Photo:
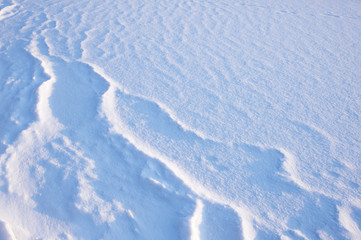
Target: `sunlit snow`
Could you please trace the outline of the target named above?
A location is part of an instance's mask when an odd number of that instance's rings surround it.
[[[192,240],[275,239],[361,239],[361,2],[357,0],[314,1],[182,0],[159,1],[153,0],[77,0],[0,0],[0,239],[136,239],[163,240],[188,239]]]

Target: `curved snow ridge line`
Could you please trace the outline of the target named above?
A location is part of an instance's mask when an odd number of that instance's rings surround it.
[[[16,14],[16,11],[19,7],[20,6],[12,1],[12,5],[7,6],[0,10],[0,21],[1,21]]]
[[[103,69],[95,65],[87,63],[88,65],[92,67],[94,71],[105,79],[109,84],[109,89],[102,95],[101,113],[108,121],[111,126],[111,131],[120,135],[131,143],[136,149],[150,157],[156,159],[164,164],[176,176],[198,196],[211,202],[228,206],[234,210],[241,219],[242,225],[243,236],[245,240],[253,240],[256,236],[256,232],[253,226],[254,217],[246,206],[242,206],[240,202],[238,204],[231,202],[218,194],[206,188],[196,179],[187,173],[181,168],[177,166],[174,162],[165,155],[155,149],[148,143],[139,138],[131,131],[125,127],[127,125],[118,117],[116,109],[116,91],[119,90],[127,94],[127,92],[121,85],[106,74]]]
[[[241,220],[241,224],[243,236],[244,240],[252,240],[256,238],[257,234],[257,232],[254,227],[254,221],[259,221],[249,210],[244,207],[238,206],[233,205],[235,204],[228,204],[238,215]]]
[[[190,127],[186,124],[178,119],[175,113],[169,108],[164,104],[153,99],[149,99],[144,97],[138,96],[135,97],[139,97],[147,101],[152,102],[159,106],[160,109],[164,112],[168,114],[168,116],[186,132],[190,132],[194,134],[201,139],[205,141],[211,141],[217,143],[221,143],[220,141],[208,136],[204,133],[198,130],[194,129]]]
[[[241,203],[234,203],[231,201],[220,196],[220,194],[210,190],[190,174],[186,170],[179,166],[174,159],[155,147],[150,143],[144,140],[130,129],[124,121],[118,115],[116,110],[117,106],[117,92],[119,91],[130,96],[134,96],[135,95],[128,94],[124,87],[104,73],[102,69],[97,69],[93,67],[93,70],[103,77],[110,85],[108,91],[103,95],[102,112],[103,116],[108,120],[114,132],[121,135],[137,148],[137,149],[145,154],[162,162],[194,192],[206,200],[231,207],[238,215],[241,220],[244,237],[248,239],[253,239],[256,237],[257,233],[253,226],[254,221],[263,222],[256,215],[250,214],[247,207],[241,205]],[[299,175],[297,167],[297,158],[289,151],[285,149],[277,147],[250,145],[260,149],[271,150],[275,150],[279,152],[283,155],[284,160],[282,165],[285,172],[283,175],[302,189],[309,193],[315,191],[312,191],[311,187],[304,183]],[[241,145],[245,145],[245,143],[241,143]],[[197,182],[197,186],[193,185]]]
[[[114,214],[122,211],[116,202],[111,203],[105,201],[97,195],[90,183],[93,179],[97,179],[94,169],[94,160],[84,157],[83,153],[72,146],[72,142],[64,136],[59,133],[64,127],[53,115],[49,100],[52,96],[54,85],[57,79],[54,69],[56,62],[52,62],[52,56],[47,51],[46,39],[44,39],[40,36],[33,36],[26,50],[36,59],[40,61],[41,71],[47,76],[47,80],[42,83],[38,88],[38,97],[36,105],[36,111],[38,119],[22,132],[19,138],[15,144],[9,147],[3,157],[7,159],[7,167],[9,187],[9,193],[14,193],[22,197],[25,203],[32,206],[36,203],[30,198],[37,193],[37,185],[41,182],[44,172],[37,172],[35,177],[30,174],[30,170],[33,166],[38,170],[43,171],[45,170],[37,165],[38,161],[48,157],[48,152],[43,146],[58,137],[64,140],[65,145],[71,152],[58,148],[58,150],[68,154],[73,160],[77,162],[81,161],[85,163],[85,169],[77,168],[77,175],[79,182],[79,200],[75,206],[86,213],[97,212],[99,219],[96,223],[101,223],[105,222],[110,223],[116,220]]]
[[[253,217],[245,207],[235,206],[235,204],[222,197],[216,193],[211,191],[206,188],[195,178],[186,173],[183,169],[178,167],[174,162],[165,155],[156,150],[148,143],[137,137],[128,129],[124,127],[125,125],[121,119],[117,115],[115,109],[116,96],[115,94],[118,89],[111,84],[108,91],[103,96],[102,110],[104,115],[112,126],[112,130],[115,133],[120,135],[126,139],[138,150],[150,157],[156,159],[164,164],[187,186],[197,195],[211,202],[217,203],[222,205],[226,205],[235,210],[241,218],[242,222],[242,228],[244,232],[244,239],[254,239],[256,235],[253,225]]]
[[[48,157],[48,153],[44,147],[44,145],[59,136],[59,132],[63,126],[53,117],[49,103],[49,99],[52,93],[52,89],[56,79],[52,69],[52,65],[48,58],[41,53],[39,47],[39,39],[34,36],[27,48],[28,53],[41,62],[41,71],[48,76],[48,80],[44,81],[38,88],[38,99],[36,105],[36,112],[39,118],[32,123],[28,128],[22,131],[15,143],[7,148],[6,153],[2,155],[0,160],[6,160],[6,177],[8,181],[8,192],[6,195],[0,192],[0,204],[5,204],[2,207],[1,218],[11,225],[12,229],[16,235],[11,237],[14,239],[27,239],[36,236],[40,233],[48,238],[55,239],[58,233],[65,232],[70,227],[65,223],[41,214],[35,210],[36,204],[32,198],[38,191],[39,187],[42,183],[45,169],[37,164],[40,160]],[[28,222],[32,223],[31,230],[26,227]]]
[[[264,145],[245,142],[240,143],[249,146],[253,146],[258,148],[262,150],[275,150],[279,152],[283,155],[282,167],[285,172],[286,173],[278,173],[290,181],[294,183],[299,187],[304,190],[311,193],[311,192],[315,192],[320,193],[312,189],[312,187],[305,183],[299,175],[297,164],[298,160],[296,156],[290,151],[282,147],[272,146],[266,146]]]
[[[155,104],[164,112],[177,124],[181,127],[184,132],[190,132],[197,136],[199,138],[205,141],[210,141],[216,143],[221,143],[221,141],[206,135],[206,134],[189,126],[183,122],[179,120],[179,119],[174,112],[174,111],[164,104],[156,100],[139,95],[130,93],[127,89],[118,82],[114,80],[109,76],[106,74],[104,70],[99,67],[95,65],[90,63],[85,63],[92,67],[94,71],[100,75],[119,90],[124,93],[133,97],[136,97],[141,99]]]
[[[297,164],[298,160],[296,156],[294,154],[287,150],[283,148],[274,148],[279,151],[284,155],[283,168],[283,169],[288,174],[283,176],[294,183],[300,188],[305,191],[311,194],[314,193],[322,195],[328,197],[333,198],[333,197],[321,191],[319,191],[315,189],[310,185],[304,182],[297,169]]]
[[[302,189],[308,192],[314,192],[310,186],[302,181],[297,170],[297,158],[292,153],[287,150],[283,148],[274,148],[276,149],[284,155],[283,168],[288,175],[284,176],[287,178],[291,181],[293,182]]]
[[[49,103],[49,99],[51,96],[53,89],[53,87],[56,81],[56,76],[53,70],[53,66],[49,58],[41,53],[38,47],[38,39],[34,38],[31,42],[29,47],[29,51],[34,57],[40,61],[45,73],[49,76],[49,80],[46,81],[41,84],[38,90],[38,102],[36,108],[40,122],[45,124],[49,124],[51,122],[57,122],[53,115]]]
[[[204,205],[202,201],[198,199],[197,199],[196,203],[196,207],[193,215],[191,219],[190,220],[190,227],[191,233],[190,240],[201,240],[200,231],[199,227],[201,226],[203,215],[202,217],[203,211],[203,209]]]

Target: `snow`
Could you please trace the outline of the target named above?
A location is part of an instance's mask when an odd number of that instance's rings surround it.
[[[202,239],[200,237],[199,225],[203,222],[202,221],[203,203],[199,200],[197,200],[196,203],[196,208],[194,214],[190,220],[191,234],[190,239],[193,240],[198,240]]]
[[[171,1],[95,1],[60,1],[0,0],[0,239],[294,239],[361,239],[361,57],[361,2],[355,0],[333,1],[319,0],[311,3],[304,1],[214,1],[175,0]]]

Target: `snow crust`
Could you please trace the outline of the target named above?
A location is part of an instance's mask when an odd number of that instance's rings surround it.
[[[318,1],[214,1],[175,0],[169,1],[109,1],[90,1],[0,0],[0,239],[246,239],[361,239],[361,2],[356,0]]]

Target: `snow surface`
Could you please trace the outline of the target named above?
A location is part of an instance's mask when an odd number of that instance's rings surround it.
[[[50,0],[0,0],[0,239],[231,239],[361,239],[361,2],[357,0],[314,1],[182,0],[159,1],[155,0],[88,1]]]

